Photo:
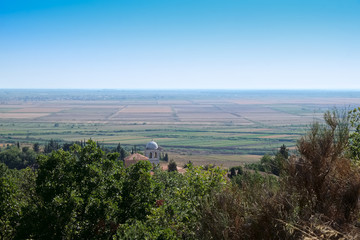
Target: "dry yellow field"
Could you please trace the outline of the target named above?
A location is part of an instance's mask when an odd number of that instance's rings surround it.
[[[261,156],[257,155],[240,155],[220,154],[198,155],[185,155],[173,153],[171,153],[170,155],[169,153],[169,158],[174,160],[178,165],[178,166],[182,166],[186,164],[190,161],[194,163],[196,165],[202,165],[213,164],[217,166],[221,166],[225,168],[236,166],[243,165],[247,163],[251,163],[256,162],[260,160]]]
[[[172,111],[171,107],[170,106],[158,105],[129,105],[119,111],[119,113],[171,113]]]

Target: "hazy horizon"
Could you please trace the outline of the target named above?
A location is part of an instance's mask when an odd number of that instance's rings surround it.
[[[314,92],[318,91],[331,92],[349,92],[353,91],[356,92],[360,91],[360,89],[347,89],[343,88],[335,89],[306,89],[297,88],[289,89],[275,89],[277,88],[271,89],[272,88],[267,89],[257,88],[259,89],[253,88],[245,89],[237,88],[239,89],[233,88],[234,89],[226,88],[12,88],[0,88],[0,90],[30,90],[28,91],[37,90],[61,90],[59,91],[66,90],[79,90],[90,91],[94,90],[101,91],[154,91],[152,90],[165,91],[209,91],[213,92],[218,91],[274,91],[284,92],[287,91],[305,91]]]

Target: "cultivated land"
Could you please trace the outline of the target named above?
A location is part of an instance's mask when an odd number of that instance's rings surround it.
[[[51,139],[66,141],[78,141],[91,138],[104,144],[114,145],[120,142],[124,146],[130,148],[135,145],[141,150],[148,140],[155,139],[173,159],[180,163],[191,161],[200,164],[214,163],[218,165],[230,166],[245,162],[257,161],[263,154],[274,152],[282,143],[294,150],[296,141],[306,130],[306,126],[315,120],[321,121],[323,112],[336,106],[352,108],[360,105],[360,92],[352,91],[345,92],[305,91],[135,91],[98,90],[0,90],[0,145],[13,142],[43,143]]]

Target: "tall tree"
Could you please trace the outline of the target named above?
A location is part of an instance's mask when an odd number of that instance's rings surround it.
[[[116,161],[118,154],[113,154],[106,156],[102,150],[96,146],[96,142],[89,140],[84,148],[77,145],[70,152],[66,152],[62,150],[54,151],[48,156],[42,156],[39,160],[39,166],[38,175],[36,181],[36,193],[39,199],[35,208],[28,210],[19,232],[19,238],[52,239],[64,238],[69,239],[90,239],[88,238],[106,239],[114,234],[120,213],[117,207],[121,198],[122,178],[124,171],[120,162]]]

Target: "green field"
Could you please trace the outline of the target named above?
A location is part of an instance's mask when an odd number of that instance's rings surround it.
[[[306,131],[306,126],[314,121],[320,121],[324,111],[333,107],[354,107],[360,104],[360,92],[311,92],[292,91],[176,91],[153,91],[79,90],[0,90],[0,144],[20,142],[32,143],[36,142],[43,143],[51,139],[66,141],[78,141],[91,138],[106,145],[113,145],[120,143],[129,149],[135,145],[142,151],[147,142],[153,139],[172,156],[182,162],[189,160],[202,162],[219,163],[227,165],[258,160],[264,153],[272,153],[283,144],[294,150],[298,138]]]

